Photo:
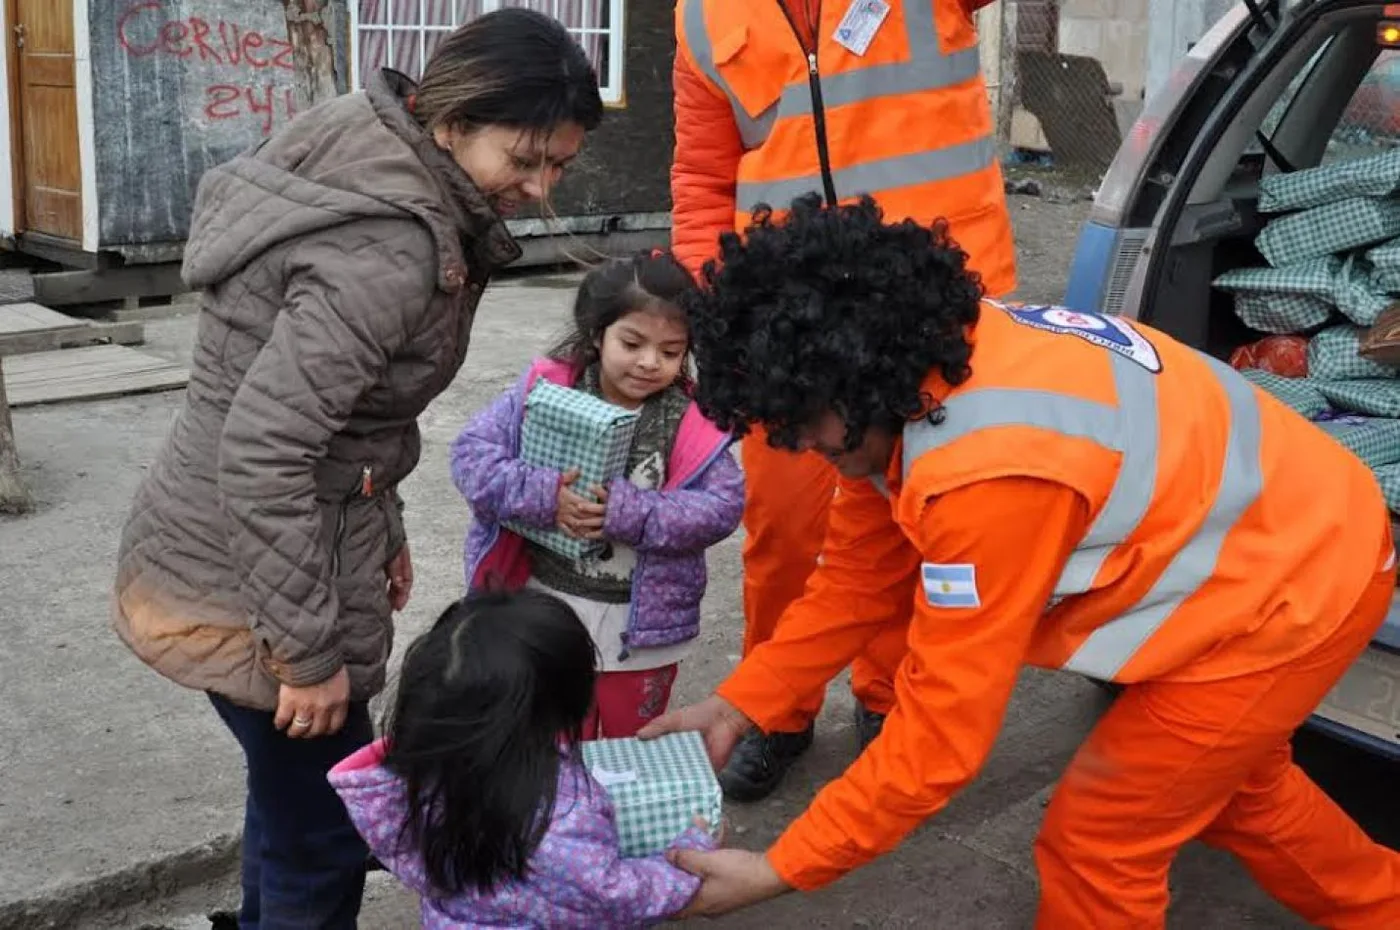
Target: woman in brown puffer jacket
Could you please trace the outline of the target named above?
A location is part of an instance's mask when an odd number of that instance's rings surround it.
[[[507,9],[472,21],[442,41],[418,85],[390,69],[370,77],[366,90],[312,108],[256,149],[208,173],[201,182],[183,268],[186,282],[204,293],[188,393],[165,446],[137,493],[120,545],[113,625],[139,658],[181,685],[205,691],[243,748],[248,764],[241,927],[355,927],[368,854],[324,776],[334,763],[373,738],[366,702],[383,687],[393,613],[407,601],[412,575],[396,487],[420,458],[416,416],[454,379],[466,354],[475,308],[489,275],[521,253],[502,220],[527,202],[542,200],[603,115],[596,77],[584,53],[558,22],[527,10]]]

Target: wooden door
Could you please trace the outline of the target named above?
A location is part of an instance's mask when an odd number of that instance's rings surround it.
[[[73,3],[69,0],[11,0],[11,47],[15,60],[17,98],[13,103],[17,136],[12,147],[17,162],[16,181],[18,187],[16,231],[41,233],[79,243],[82,237],[81,175],[75,78]]]

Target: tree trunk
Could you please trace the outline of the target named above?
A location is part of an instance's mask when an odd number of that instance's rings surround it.
[[[297,108],[299,112],[337,96],[339,92],[335,67],[336,57],[328,26],[329,0],[284,0],[288,38],[293,48],[293,57]]]
[[[3,375],[3,358],[0,358],[0,513],[20,514],[28,511],[32,505],[32,501],[22,481]]]

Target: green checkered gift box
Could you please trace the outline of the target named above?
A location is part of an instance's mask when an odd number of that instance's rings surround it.
[[[637,414],[589,394],[541,379],[528,394],[522,428],[520,458],[530,464],[563,472],[577,467],[581,474],[573,487],[580,495],[591,499],[590,488],[595,485],[605,486],[624,473],[636,425]],[[602,550],[603,541],[574,539],[555,527],[543,529],[510,522],[506,524],[513,532],[569,558],[582,558]]]
[[[1282,267],[1314,257],[1344,252],[1363,246],[1384,242],[1400,235],[1400,202],[1365,198],[1355,198],[1285,216],[1270,222],[1256,239],[1256,245],[1271,266]]]
[[[1372,468],[1385,465],[1400,463],[1400,419],[1361,417],[1347,417],[1343,419],[1320,422],[1316,424]]]
[[[1283,174],[1273,175],[1260,181],[1258,209],[1262,214],[1311,208],[1359,197],[1386,197],[1400,191],[1400,148],[1375,156]]]
[[[1281,268],[1246,268],[1227,272],[1213,282],[1216,287],[1234,293],[1236,313],[1245,324],[1262,332],[1286,335],[1309,331],[1327,322],[1333,314],[1335,283],[1342,261],[1330,255]]]
[[[593,776],[607,791],[615,808],[622,855],[626,857],[642,857],[662,852],[700,816],[709,825],[712,835],[718,836],[722,814],[722,794],[699,732],[691,731],[671,734],[645,742],[632,738],[588,741],[581,744],[583,760]]]
[[[1308,379],[1283,377],[1261,369],[1247,369],[1240,372],[1243,377],[1305,417],[1310,419],[1324,412],[1328,407],[1327,399],[1313,382]]]
[[[1322,330],[1308,342],[1308,373],[1310,378],[1322,381],[1342,381],[1359,379],[1394,378],[1398,370],[1359,355],[1360,346],[1366,330],[1361,327],[1349,325],[1339,325]]]

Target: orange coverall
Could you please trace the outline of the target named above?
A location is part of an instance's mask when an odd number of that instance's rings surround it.
[[[975,65],[976,37],[971,14],[991,0],[923,0],[923,15],[937,30],[926,38],[934,55],[974,65],[969,77],[951,86],[855,99],[841,99],[837,82],[864,68],[899,66],[918,56],[907,46],[906,25],[919,22],[912,5],[897,0],[864,55],[857,56],[834,40],[849,0],[724,0],[706,7],[707,35],[687,35],[686,11],[703,0],[683,0],[677,7],[678,50],[674,67],[676,145],[672,171],[673,248],[679,260],[697,277],[703,264],[717,255],[719,234],[746,227],[749,216],[735,195],[741,178],[793,178],[814,171],[819,157],[810,106],[787,115],[781,103],[767,140],[750,147],[741,136],[734,100],[696,65],[695,44],[704,40],[727,88],[752,108],[782,96],[809,99],[806,49],[815,48],[827,91],[825,132],[838,182],[844,169],[905,155],[933,155],[983,139],[991,146],[992,121],[984,83]],[[746,479],[744,564],[745,654],[771,637],[786,608],[801,595],[820,552],[836,482],[835,470],[819,456],[772,449],[759,429],[740,443]],[[952,234],[972,252],[971,265],[983,271],[989,294],[1002,295],[1015,288],[1014,250],[999,168],[993,159],[968,175],[874,190],[840,190],[842,198],[870,192],[894,220],[907,215],[925,224],[946,215]],[[893,700],[892,675],[905,649],[903,632],[892,630],[874,640],[852,664],[853,692],[871,710],[886,712]],[[783,729],[800,729],[821,709],[820,693],[796,710]]]
[[[749,655],[717,691],[765,731],[779,725],[873,639],[914,612],[907,655],[896,674],[896,705],[877,740],[770,848],[768,858],[780,877],[799,890],[819,887],[891,849],[972,779],[991,750],[1022,664],[1076,668],[1097,638],[1122,653],[1098,676],[1128,685],[1071,762],[1050,805],[1035,850],[1042,888],[1038,927],[1147,930],[1164,927],[1170,863],[1182,845],[1194,838],[1233,851],[1272,894],[1310,921],[1331,928],[1400,928],[1400,854],[1374,844],[1291,760],[1289,738],[1362,651],[1382,622],[1395,591],[1395,551],[1383,499],[1366,467],[1313,425],[1171,339],[1138,326],[1161,356],[1155,377],[1116,381],[1103,350],[1084,339],[1019,326],[987,308],[973,334],[972,379],[955,388],[932,376],[926,386],[950,411],[929,451],[898,450],[882,492],[873,481],[841,479],[823,559],[804,597],[789,609],[775,637]],[[1080,410],[1107,423],[1120,449],[1055,430],[1062,417],[1019,426],[1004,408],[1030,392],[1060,412]],[[1214,567],[1168,611],[1143,593],[1172,571],[1180,554],[1203,542],[1216,548]],[[1150,490],[1140,521],[1106,556],[1086,542],[1111,503]],[[977,606],[942,607],[921,574],[931,566],[974,570]],[[1232,523],[1216,522],[1215,505],[1233,483],[1253,486]],[[1098,572],[1068,583],[1076,558],[1099,552]],[[1113,636],[1124,616],[1155,625],[1140,637]],[[1124,440],[1145,413],[1171,423]],[[1129,384],[1153,389],[1156,399],[1123,393]],[[1156,460],[1123,464],[1144,447]]]

